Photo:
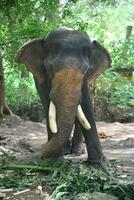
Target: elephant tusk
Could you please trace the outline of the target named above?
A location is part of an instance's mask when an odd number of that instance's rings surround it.
[[[77,114],[77,116],[80,122],[84,128],[88,130],[92,128],[91,127],[82,109],[81,105],[78,105]]]
[[[50,129],[52,132],[53,133],[57,133],[57,129],[56,116],[56,108],[53,102],[51,100],[49,108],[49,123]]]

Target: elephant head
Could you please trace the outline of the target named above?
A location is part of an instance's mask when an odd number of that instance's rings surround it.
[[[90,121],[88,121],[82,109],[81,104],[83,96],[82,92],[82,88],[84,80],[89,80],[90,83],[100,74],[107,68],[111,65],[111,60],[109,54],[105,48],[95,41],[91,42],[87,34],[76,30],[73,30],[61,28],[55,30],[50,33],[46,39],[37,39],[33,40],[22,46],[18,53],[16,57],[16,62],[25,64],[28,68],[33,74],[38,85],[49,85],[49,89],[48,94],[45,98],[49,99],[49,108],[45,108],[48,110],[47,115],[48,121],[48,125],[53,135],[48,143],[44,145],[43,149],[43,153],[44,157],[57,157],[63,155],[63,149],[64,145],[67,141],[71,133],[72,128],[76,118],[78,118],[84,129],[89,130],[90,128]]]

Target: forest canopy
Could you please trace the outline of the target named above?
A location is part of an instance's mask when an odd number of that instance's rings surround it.
[[[134,22],[134,0],[59,0],[61,1],[55,0],[51,1],[47,0],[0,0],[0,54],[2,58],[2,62],[4,67],[5,82],[6,88],[6,96],[9,106],[14,113],[23,115],[23,111],[25,114],[25,108],[27,109],[36,105],[37,110],[40,110],[40,106],[39,101],[34,84],[32,76],[23,65],[16,64],[14,60],[17,50],[27,41],[34,38],[45,38],[52,29],[61,26],[65,26],[87,32],[91,40],[97,40],[106,47],[107,47],[111,54],[112,60],[112,67],[108,70],[99,78],[95,84],[95,94],[96,105],[101,103],[103,108],[104,103],[107,107],[107,111],[110,115],[111,120],[116,120],[113,113],[116,113],[115,109],[119,108],[117,112],[120,110],[125,112],[123,119],[133,118],[134,115],[131,108],[134,106],[134,52],[134,36],[133,32]],[[37,116],[32,116],[32,120],[37,120]]]

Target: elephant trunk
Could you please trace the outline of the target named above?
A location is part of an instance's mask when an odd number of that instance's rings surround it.
[[[54,158],[58,157],[63,156],[64,152],[64,144],[66,144],[70,136],[73,126],[75,119],[76,114],[77,106],[73,106],[73,108],[70,107],[70,110],[68,107],[68,117],[64,112],[64,114],[60,112],[58,108],[56,109],[57,111],[57,121],[56,119],[57,125],[57,133],[54,133],[52,138],[51,139],[47,144],[43,145],[43,157],[47,157]],[[63,107],[61,107],[60,110],[63,110]]]
[[[50,158],[54,157],[54,158],[62,156],[64,152],[64,145],[68,140],[70,136],[77,113],[77,110],[81,110],[78,108],[80,103],[81,95],[81,90],[83,79],[83,74],[77,69],[73,67],[69,67],[56,73],[54,78],[52,82],[52,88],[50,93],[50,97],[51,101],[50,102],[50,107],[53,107],[55,104],[55,108],[53,110],[53,115],[50,114],[49,118],[53,119],[52,123],[52,127],[51,127],[54,133],[52,138],[51,139],[47,144],[43,145],[42,151],[43,155],[43,157],[50,157]],[[54,121],[56,117],[56,124]]]

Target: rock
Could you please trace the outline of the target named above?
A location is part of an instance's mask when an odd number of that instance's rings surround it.
[[[111,195],[105,194],[107,193],[94,192],[92,193],[81,193],[76,196],[75,200],[118,200],[118,198]]]

